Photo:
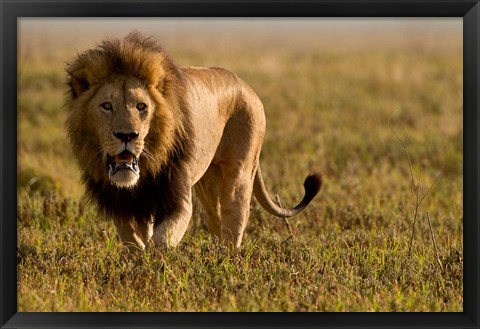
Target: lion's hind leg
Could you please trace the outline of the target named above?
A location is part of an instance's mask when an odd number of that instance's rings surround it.
[[[250,203],[252,195],[253,183],[252,173],[257,168],[248,168],[232,166],[223,168],[222,172],[224,177],[222,183],[222,191],[220,199],[221,215],[221,243],[232,248],[239,248],[241,244],[244,232],[248,221],[250,208]]]
[[[248,221],[254,181],[259,162],[259,158],[265,132],[265,118],[262,105],[257,98],[250,95],[250,102],[239,103],[235,113],[226,124],[223,137],[217,150],[214,161],[220,167],[222,182],[220,196],[221,222],[221,243],[232,248],[240,248],[244,232]],[[249,90],[243,91],[248,94]]]
[[[231,165],[219,166],[212,163],[209,168],[202,178],[195,186],[204,210],[206,212],[205,221],[209,232],[217,236],[224,245],[234,248],[238,248],[240,246],[249,215],[249,209],[253,186],[252,168],[244,168],[240,166]]]
[[[211,164],[201,179],[196,183],[195,188],[197,194],[201,202],[203,210],[206,214],[205,218],[205,223],[210,233],[214,234],[216,237],[220,238],[220,221],[221,215],[220,202],[220,198],[222,179],[220,168],[214,164]]]

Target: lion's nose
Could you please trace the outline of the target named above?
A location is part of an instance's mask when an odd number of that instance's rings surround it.
[[[126,133],[120,132],[113,132],[114,136],[121,140],[121,141],[125,143],[130,141],[138,137],[139,133],[137,132]]]

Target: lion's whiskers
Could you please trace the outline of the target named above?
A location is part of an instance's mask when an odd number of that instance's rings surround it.
[[[103,148],[101,149],[95,153],[95,156],[99,156],[105,154],[105,152]]]
[[[146,158],[150,159],[150,160],[154,161],[155,159],[152,153],[145,147],[144,148],[142,154],[144,154]]]

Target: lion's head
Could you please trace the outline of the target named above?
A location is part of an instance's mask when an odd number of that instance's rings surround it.
[[[189,118],[183,100],[184,80],[182,71],[153,39],[144,37],[135,31],[122,39],[113,39],[102,42],[98,47],[83,52],[71,63],[67,65],[69,91],[66,104],[68,111],[66,127],[73,151],[78,160],[88,192],[103,208],[118,207],[124,196],[148,194],[148,189],[154,189],[153,184],[168,183],[169,171],[175,169],[171,162],[179,162],[188,152],[185,142],[189,127]]]
[[[181,88],[181,71],[152,39],[143,37],[137,33],[131,33],[125,38],[105,41],[98,47],[80,54],[76,60],[67,66],[70,90],[68,103],[70,110],[66,125],[75,153],[79,160],[83,170],[96,181],[108,182],[120,188],[132,188],[138,183],[143,171],[158,172],[168,159],[168,153],[173,149],[177,133],[182,131],[182,116],[178,96],[179,90],[172,91],[167,88],[171,85]]]
[[[144,83],[135,77],[117,77],[112,81],[108,81],[98,87],[97,92],[93,94],[84,110],[88,113],[88,120],[95,124],[95,132],[100,154],[98,160],[108,172],[108,177],[111,183],[119,187],[130,188],[136,184],[140,175],[139,158],[144,154],[148,154],[148,148],[145,140],[149,132],[154,111],[157,105],[150,95],[148,89],[144,87]]]

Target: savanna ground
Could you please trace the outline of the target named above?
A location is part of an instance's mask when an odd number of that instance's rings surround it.
[[[400,28],[392,28],[383,20],[378,28],[335,27],[288,23],[293,29],[263,29],[251,22],[239,27],[204,29],[194,27],[202,21],[155,28],[154,23],[125,25],[121,31],[97,28],[68,30],[49,27],[41,19],[20,26],[18,89],[18,311],[463,311],[463,213],[462,60],[461,21],[444,27],[432,20],[422,24],[400,23]],[[283,220],[270,216],[254,200],[242,250],[233,254],[218,246],[202,222],[203,213],[197,201],[190,227],[178,248],[160,252],[151,248],[138,261],[126,260],[114,226],[83,201],[78,167],[66,140],[63,101],[65,75],[64,66],[76,53],[94,45],[106,35],[124,35],[129,28],[139,27],[148,34],[155,34],[180,65],[219,66],[230,69],[250,84],[264,102],[267,120],[267,132],[261,159],[264,177],[272,196],[278,194],[284,207],[296,204],[303,193],[302,182],[309,169],[316,168],[323,172],[325,183],[319,195],[303,213],[291,219],[292,239]],[[410,168],[413,172],[420,199],[440,176],[419,207],[412,244],[411,238],[416,202]],[[435,237],[438,257],[433,243],[432,232]],[[431,220],[431,230],[426,215],[427,210]],[[410,161],[402,143],[407,147]]]

